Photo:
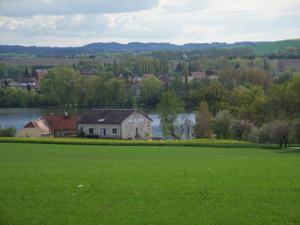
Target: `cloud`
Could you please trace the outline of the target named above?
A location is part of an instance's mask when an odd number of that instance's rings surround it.
[[[4,16],[13,17],[30,17],[36,15],[56,15],[79,14],[98,14],[109,13],[132,12],[136,11],[145,10],[156,6],[159,4],[159,0],[117,0],[84,0],[86,1],[78,0],[0,0],[0,15]]]
[[[139,0],[139,6],[135,6],[135,11],[130,11],[133,6],[126,5],[137,0],[127,0],[118,2],[115,0],[107,1],[99,11],[93,4],[104,4],[101,0],[96,2],[96,1],[85,1],[88,6],[80,7],[80,1],[74,1],[74,6],[70,9],[63,7],[52,16],[50,8],[42,10],[36,15],[29,16],[34,11],[39,11],[35,5],[27,17],[21,17],[22,14],[13,16],[0,16],[0,44],[14,44],[64,46],[82,45],[91,42],[108,42],[115,41],[124,43],[133,41],[148,42],[169,42],[176,43],[225,41],[229,42],[242,41],[259,41],[300,38],[300,29],[298,21],[300,21],[300,0],[264,0],[239,0],[177,0],[143,1]],[[26,2],[38,2],[42,4],[58,2],[56,0],[39,0],[23,0]],[[1,0],[0,14],[3,14],[3,7],[8,0]],[[114,4],[120,4],[125,6],[120,13]],[[8,2],[16,4],[22,0],[12,0]],[[69,0],[60,0],[62,7]]]

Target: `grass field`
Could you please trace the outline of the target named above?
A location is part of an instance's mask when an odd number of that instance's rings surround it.
[[[0,225],[91,225],[95,224],[112,225],[139,225],[143,224],[152,225],[250,225],[283,225],[300,224],[300,152],[271,149],[223,148],[164,146],[95,146],[44,144],[0,143]]]
[[[300,39],[296,39],[292,40],[286,40],[270,42],[264,42],[256,43],[258,44],[254,47],[253,48],[255,52],[256,53],[260,55],[271,54],[289,47],[298,48],[300,47]]]

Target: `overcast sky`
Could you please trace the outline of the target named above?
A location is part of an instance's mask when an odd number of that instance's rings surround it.
[[[187,43],[253,41],[267,41],[300,38],[300,0],[83,0],[0,0],[0,44],[15,44],[49,46],[78,46],[94,42],[117,42],[126,43],[135,41],[144,42],[168,42],[180,44]]]

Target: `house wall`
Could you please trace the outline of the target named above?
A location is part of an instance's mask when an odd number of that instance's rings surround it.
[[[73,136],[77,134],[77,130],[56,130],[53,132],[55,137],[62,137]]]
[[[94,129],[94,134],[96,134],[100,136],[98,137],[105,138],[113,138],[120,139],[121,137],[121,125],[119,124],[85,124],[79,123],[78,126],[78,131],[80,131],[82,129],[86,136],[87,135],[89,134],[89,129],[92,128]],[[101,128],[105,128],[106,130],[106,134],[105,136],[101,134]],[[115,136],[112,132],[112,129],[115,128],[117,129],[117,133]]]
[[[128,139],[147,139],[151,138],[152,134],[152,132],[151,121],[146,117],[142,114],[138,112],[134,112],[136,113],[133,113],[128,117],[120,124],[87,124],[79,123],[78,126],[78,131],[82,130],[85,134],[85,135],[89,135],[89,130],[90,128],[94,129],[94,133],[93,134],[97,135],[101,138],[105,138]],[[105,128],[106,130],[106,134],[104,137],[101,133],[101,128]],[[117,133],[115,136],[112,132],[113,127],[117,129]],[[137,131],[138,135],[135,135]]]
[[[122,139],[147,139],[151,137],[152,136],[152,132],[151,121],[146,117],[142,114],[138,112],[134,112],[121,123],[122,131]],[[138,131],[138,136],[136,136],[136,131]]]
[[[35,128],[23,128],[18,132],[16,136],[19,137],[41,137],[43,136],[41,132],[38,128],[34,127]]]

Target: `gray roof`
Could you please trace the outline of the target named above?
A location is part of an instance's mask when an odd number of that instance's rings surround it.
[[[82,117],[79,123],[88,124],[119,124],[123,121],[130,115],[135,112],[139,112],[151,121],[153,120],[146,114],[138,110],[134,109],[92,109]]]

